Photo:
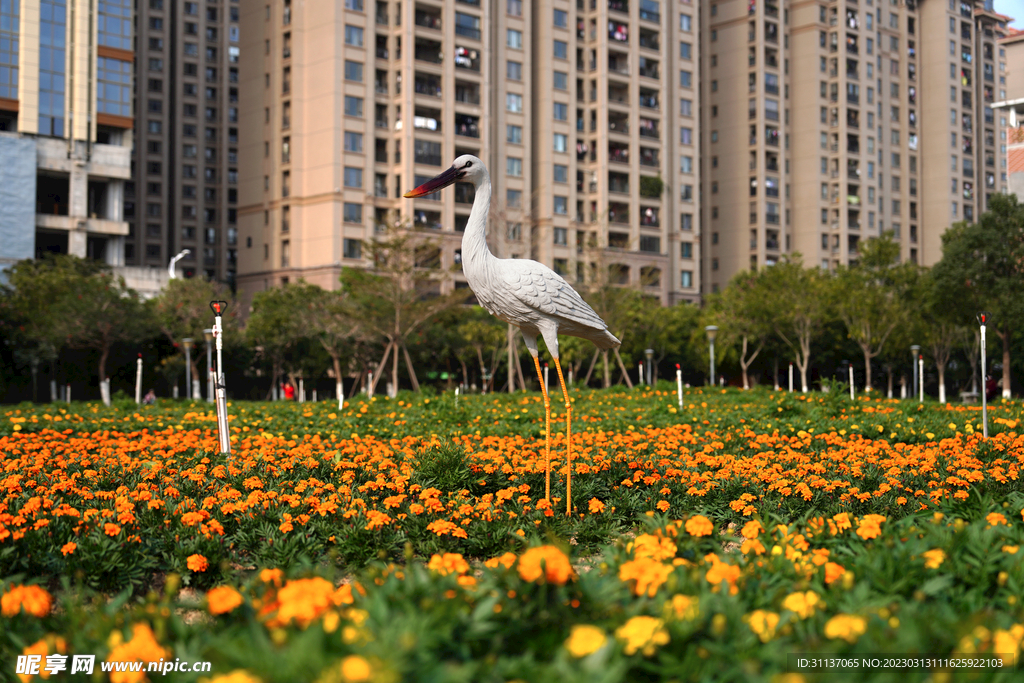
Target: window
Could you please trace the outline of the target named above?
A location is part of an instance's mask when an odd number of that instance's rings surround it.
[[[148,67],[150,71],[162,71],[163,65],[163,60],[158,58],[150,58]]]
[[[567,139],[567,135],[558,133],[555,133],[553,137],[554,137],[553,147],[554,151],[559,152],[566,152],[568,148]]]
[[[345,95],[345,116],[362,117],[363,113],[363,99],[358,97]]]
[[[681,98],[680,103],[680,114],[687,117],[692,116],[692,100],[685,98]]]
[[[133,82],[132,71],[132,63],[111,58],[97,57],[97,112],[126,117],[131,117],[132,86]],[[4,72],[0,69],[0,81]]]
[[[691,32],[691,15],[681,14],[680,17],[680,30],[686,32]]]
[[[511,93],[506,93],[506,107],[507,111],[515,113],[522,113],[522,95]]]
[[[509,80],[522,81],[522,63],[517,61],[510,61],[507,62],[507,77]]]
[[[553,213],[560,215],[566,215],[568,203],[567,197],[561,196],[553,196]],[[556,237],[555,244],[565,244],[565,228],[555,228]],[[557,234],[558,230],[562,230],[561,242],[558,241]]]
[[[455,12],[455,33],[476,40],[480,40],[480,18],[476,16],[460,12]]]
[[[343,243],[343,257],[349,259],[361,259],[361,241],[357,239],[344,238]]]
[[[363,151],[363,134],[347,131],[344,134],[344,151],[360,153]]]
[[[517,30],[507,29],[507,39],[506,41],[507,47],[515,49],[522,49],[522,32]]]
[[[687,42],[681,42],[680,45],[680,59],[691,60],[692,58],[692,44]]]
[[[506,138],[508,143],[517,144],[522,144],[522,126],[507,124],[506,129]]]
[[[363,29],[359,27],[350,25],[345,25],[345,44],[358,47],[363,47]]]
[[[681,162],[680,167],[681,172],[685,174],[692,174],[693,170],[693,158],[690,156],[681,156],[680,158]]]
[[[522,4],[521,0],[507,0],[506,4],[507,10],[507,14],[514,16],[522,16]]]
[[[560,90],[567,90],[567,72],[553,71],[553,88]]]
[[[522,191],[509,189],[506,192],[506,204],[508,208],[520,208],[522,197]]]
[[[692,214],[685,213],[681,215],[681,229],[684,231],[692,231]]]
[[[680,87],[691,88],[692,86],[692,72],[684,70],[680,72]]]
[[[679,274],[681,275],[680,284],[682,288],[693,288],[693,272],[689,270],[684,270]]]
[[[555,9],[553,18],[554,22],[554,26],[561,28],[567,28],[567,13],[563,10]]]
[[[555,120],[563,121],[567,120],[568,108],[568,104],[555,102],[553,105],[553,115]]]
[[[350,223],[362,223],[362,205],[357,203],[345,203],[343,209],[343,221]]]
[[[361,168],[349,167],[344,167],[344,187],[357,188],[361,189],[363,186],[363,171]]]
[[[563,183],[568,182],[568,168],[566,165],[556,164],[553,167],[553,176],[554,182]]]
[[[345,62],[345,79],[352,81],[362,82],[363,78],[363,63],[347,60]]]
[[[506,172],[508,176],[517,177],[522,177],[522,159],[514,157],[507,157],[506,162]]]
[[[553,53],[555,58],[562,59],[567,59],[567,44],[565,41],[555,40],[553,42]]]

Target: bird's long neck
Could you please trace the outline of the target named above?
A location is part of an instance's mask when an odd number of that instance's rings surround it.
[[[480,265],[489,257],[493,258],[486,243],[486,228],[490,205],[491,195],[491,182],[485,170],[484,176],[476,186],[474,201],[462,241],[462,250],[464,269]]]

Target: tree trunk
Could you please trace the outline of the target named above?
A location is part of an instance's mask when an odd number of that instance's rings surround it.
[[[748,360],[746,357],[749,340],[747,336],[743,334],[742,341],[742,351],[740,359],[744,391],[749,389],[748,368],[756,358],[763,346],[763,342],[758,345],[752,356]]]
[[[110,344],[104,344],[101,349],[99,364],[99,379],[102,384],[106,377],[106,366],[110,350]],[[190,387],[188,391],[192,391]]]
[[[939,391],[939,399],[940,403],[946,403],[946,394],[944,378],[945,367],[945,363],[937,363]]]
[[[587,387],[593,371],[596,365],[596,363],[601,353],[599,349],[596,350],[592,358],[588,371],[584,380],[583,381],[583,386]]]
[[[619,367],[621,370],[626,383],[628,388],[632,390],[633,385],[630,379],[627,371],[619,353],[618,348],[614,349],[614,354]]]
[[[413,366],[410,355],[405,344],[402,344],[402,348],[413,389],[416,393],[420,391],[420,386],[416,375]],[[397,391],[397,383],[396,385],[396,393]]]
[[[462,369],[463,379],[463,386],[467,389],[469,385],[468,374],[468,369],[466,364],[460,357],[459,361]]]
[[[338,409],[342,410],[344,402],[343,383],[341,369],[340,358],[336,355],[332,355],[332,362],[336,383],[336,393],[338,401]]]
[[[865,386],[864,391],[869,393],[872,389],[871,358],[872,358],[868,347],[862,346],[862,351],[864,356],[865,372]]]
[[[397,395],[398,387],[398,370],[399,364],[398,351],[399,345],[396,341],[394,345],[392,357],[392,393],[389,393],[389,397]]]
[[[603,359],[604,378],[603,385],[607,390],[611,385],[610,368],[609,366],[608,351],[602,351]]]
[[[888,367],[888,385],[887,398],[893,398],[893,372],[892,367]]]
[[[778,357],[776,356],[773,361],[773,381],[774,391],[778,392],[780,389],[778,378]]]
[[[522,391],[527,391],[524,374],[522,368],[520,357],[516,348],[514,355],[513,356],[515,361],[516,368],[516,372]]]
[[[373,373],[370,391],[371,394],[375,393],[377,385],[386,367],[386,363],[391,352],[394,346],[394,342],[389,340],[381,360],[378,365],[378,371]]]
[[[1007,400],[1012,398],[1011,387],[1010,360],[1010,351],[1011,333],[1010,329],[1006,329],[1003,333],[999,333],[1003,343],[1003,356],[1002,397]]]

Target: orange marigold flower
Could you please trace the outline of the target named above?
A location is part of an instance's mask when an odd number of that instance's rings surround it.
[[[711,535],[713,531],[713,524],[709,519],[701,515],[695,515],[686,521],[685,526],[686,531],[693,536],[699,537]]]
[[[434,554],[431,558],[428,565],[429,569],[438,573],[443,576],[452,573],[463,574],[469,569],[469,565],[464,559],[462,555],[457,553],[445,553],[444,555]]]
[[[207,594],[208,611],[213,615],[217,615],[229,613],[235,609],[243,603],[243,599],[240,593],[232,587],[228,586],[220,586],[210,590]]]
[[[657,509],[661,512],[666,512],[670,507],[670,503],[664,500],[660,500],[656,505]]]
[[[627,545],[627,550],[633,550],[635,558],[649,558],[657,561],[661,561],[674,557],[677,551],[677,547],[673,541],[667,538],[650,534],[641,534],[635,538],[632,542]]]
[[[995,526],[1000,525],[998,524],[1009,525],[1005,516],[999,513],[994,512],[990,513],[986,516],[986,519],[990,525]]]
[[[341,672],[345,681],[359,682],[369,680],[372,673],[372,669],[368,661],[362,657],[357,655],[351,655],[342,660],[341,666]]]
[[[606,507],[604,503],[599,500],[595,497],[590,499],[588,503],[589,512],[592,514],[598,514],[604,511]]]
[[[867,540],[875,538],[881,535],[880,523],[885,521],[885,517],[878,515],[866,515],[861,521],[857,529],[856,534]]]
[[[563,585],[573,576],[573,571],[568,557],[557,547],[548,545],[528,549],[519,559],[518,571],[521,578],[526,581],[531,582],[543,577],[548,584]]]
[[[496,568],[499,566],[504,566],[507,570],[515,563],[517,556],[513,553],[507,552],[502,555],[485,561],[485,566],[489,568]]]
[[[72,554],[77,548],[77,544],[73,542],[68,542],[62,546],[61,551],[64,556]]]
[[[624,582],[634,581],[633,592],[638,596],[646,594],[651,597],[655,596],[659,587],[665,582],[673,570],[672,566],[666,565],[645,557],[623,563],[620,567],[618,577]]]
[[[825,565],[825,582],[829,585],[843,577],[845,572],[845,568],[838,564],[833,562],[827,562]]]
[[[34,585],[25,586],[17,585],[11,587],[9,591],[0,596],[0,614],[6,617],[11,617],[20,613],[23,609],[27,613],[38,618],[46,617],[50,612],[52,605],[52,597],[44,588]]]
[[[852,644],[866,631],[867,621],[864,617],[844,614],[840,614],[831,618],[826,624],[824,630],[825,635],[831,639],[843,639]]]
[[[925,560],[925,567],[929,569],[936,569],[944,562],[946,555],[942,549],[932,549],[922,553],[922,556]]]
[[[156,662],[171,656],[171,652],[159,645],[152,630],[148,624],[143,622],[134,624],[132,640],[117,644],[111,651],[106,662]],[[111,683],[140,683],[146,679],[144,665],[140,671],[115,671],[111,673],[110,678]]]
[[[625,654],[629,656],[641,651],[646,656],[653,655],[658,645],[668,644],[669,636],[665,629],[663,620],[649,616],[637,616],[632,618],[614,632],[616,637],[625,642]]]
[[[116,536],[120,533],[121,529],[119,525],[112,523],[104,523],[104,533],[108,536],[112,537]]]
[[[763,526],[756,520],[751,520],[745,524],[741,531],[742,536],[747,539],[754,539],[758,537],[763,530],[764,532]]]
[[[736,583],[741,573],[740,567],[722,562],[718,556],[714,554],[710,554],[704,558],[711,562],[712,566],[706,573],[705,578],[712,585],[715,592],[719,590],[720,584],[724,581],[728,583],[730,587],[730,594],[735,595],[738,591]]]
[[[283,577],[283,571],[280,569],[263,569],[260,573],[260,580],[265,583],[272,583],[279,587],[282,583]]]
[[[832,517],[839,532],[852,528],[852,524],[848,513],[844,512],[836,514]]]
[[[276,619],[272,621],[276,625],[290,624],[293,620],[303,628],[334,605],[335,588],[332,583],[321,577],[291,580],[278,592],[278,598],[279,606]]]
[[[209,566],[208,560],[203,555],[197,554],[192,554],[187,559],[187,566],[191,571],[198,572],[205,572]]]

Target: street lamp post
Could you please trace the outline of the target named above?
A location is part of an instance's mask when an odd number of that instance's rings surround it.
[[[190,351],[195,341],[191,338],[185,338],[183,341],[186,359],[186,398],[190,400],[193,398],[192,393],[191,368]]]
[[[648,387],[652,385],[653,378],[652,359],[653,361],[654,350],[648,347],[645,351],[647,362],[646,367],[647,377],[647,381]]]
[[[920,349],[920,345],[911,345],[912,359],[912,374],[913,380],[911,386],[911,390],[909,394],[911,398],[918,386],[918,358]]]
[[[176,263],[187,255],[191,253],[191,249],[184,249],[173,257],[171,259],[168,267],[169,275],[170,279],[176,279],[176,274],[175,267]]]
[[[981,366],[981,391],[983,414],[983,438],[988,439],[987,406],[987,382],[986,359],[986,329],[990,314],[982,312],[977,317],[980,327],[980,344]]]
[[[718,327],[714,325],[707,325],[705,329],[709,342],[710,356],[710,383],[712,387],[716,384],[715,365],[714,344],[718,329]]]
[[[213,329],[203,329],[206,344],[207,362],[207,402],[214,402],[213,389],[212,344],[214,338]]]

